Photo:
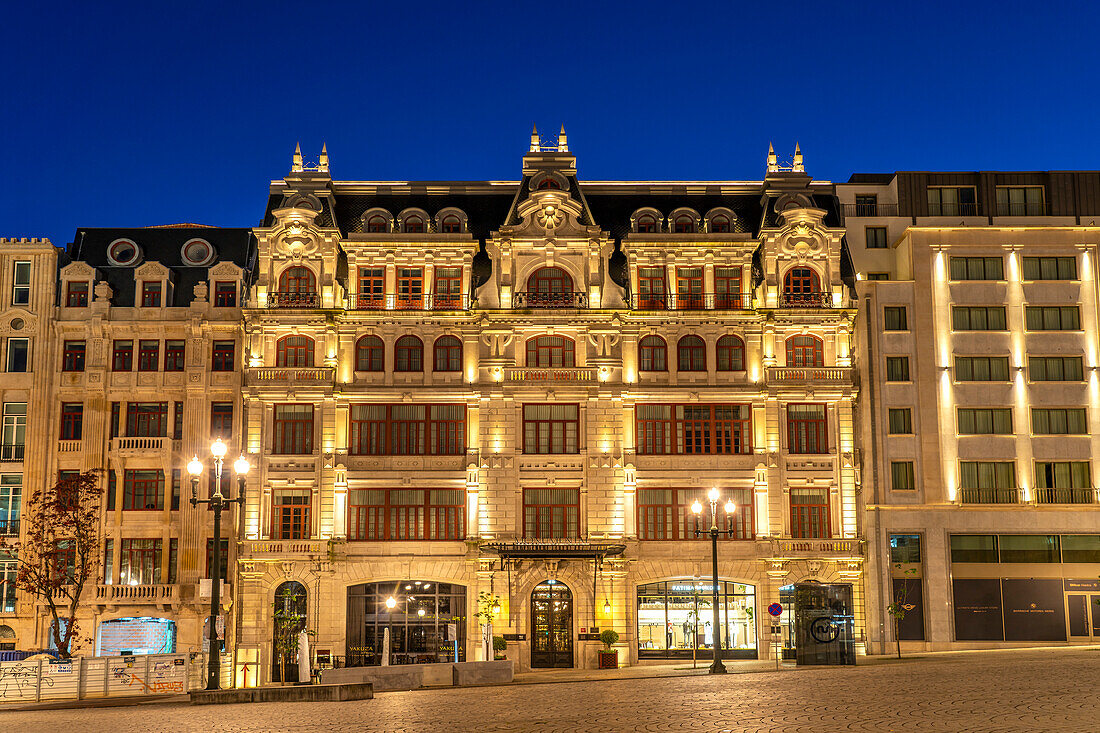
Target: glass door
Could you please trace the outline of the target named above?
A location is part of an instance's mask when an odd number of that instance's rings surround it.
[[[531,596],[532,639],[531,664],[532,668],[573,668],[572,603],[571,591],[564,585],[551,580],[537,585]]]

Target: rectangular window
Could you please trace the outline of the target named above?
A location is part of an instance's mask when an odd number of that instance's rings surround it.
[[[163,471],[159,470],[141,470],[125,469],[123,477],[123,502],[122,507],[123,511],[154,510],[159,511],[164,509],[165,479]]]
[[[976,202],[976,189],[972,187],[929,187],[927,190],[928,216],[971,216],[979,214]]]
[[[170,509],[177,512],[180,508],[182,481],[182,473],[181,469],[172,469],[171,500]]]
[[[955,381],[998,381],[1002,382],[1009,381],[1009,360],[1008,356],[1000,357],[989,357],[985,356],[973,357],[955,356]]]
[[[524,453],[530,454],[579,453],[579,407],[575,404],[535,404],[537,405],[523,405]]]
[[[111,405],[110,430],[110,438],[114,438],[119,437],[120,433],[121,411],[121,402],[112,402]]]
[[[465,499],[463,490],[415,489],[371,489],[349,491],[348,540],[458,540],[464,538]]]
[[[157,371],[159,367],[159,360],[160,342],[157,340],[140,340],[138,352],[138,371],[146,372]]]
[[[743,307],[747,307],[741,291],[741,277],[742,269],[738,267],[715,267],[716,308],[723,309],[735,309]]]
[[[235,341],[214,341],[212,351],[212,371],[233,371],[235,367]]]
[[[165,343],[165,359],[164,370],[170,372],[179,372],[184,371],[185,340],[167,340]]]
[[[963,489],[1015,489],[1017,485],[1015,474],[1015,462],[984,462],[962,461],[960,465],[960,484]]]
[[[1043,381],[1084,381],[1083,360],[1081,356],[1062,356],[1045,357],[1028,357],[1029,380],[1036,382]]]
[[[956,281],[981,280],[1004,280],[1003,257],[963,257],[951,256],[950,261],[950,279]]]
[[[912,434],[912,429],[911,408],[889,408],[888,413],[888,434]]]
[[[866,247],[869,249],[883,249],[887,248],[887,231],[886,227],[872,226],[865,227]]]
[[[962,435],[995,434],[1008,435],[1013,433],[1012,408],[958,408],[958,433]]]
[[[1007,330],[1006,311],[1003,306],[953,306],[952,311],[952,329],[958,331],[1002,331]]]
[[[665,269],[660,267],[638,267],[638,308],[645,310],[664,310],[667,306],[665,280]]]
[[[178,583],[178,552],[179,538],[169,538],[168,564],[167,575],[165,583],[174,584]]]
[[[237,303],[237,283],[234,281],[216,281],[214,289],[214,307],[236,307]]]
[[[1100,534],[1090,535],[1064,535],[1060,536],[1063,563],[1100,563]]]
[[[25,436],[27,411],[27,404],[20,402],[4,402],[3,410],[2,442],[0,440],[0,461],[22,461],[24,457]]]
[[[379,309],[384,308],[385,278],[385,268],[360,268],[358,272],[359,276],[359,288],[357,296],[357,307],[364,309]]]
[[[104,539],[103,575],[105,584],[113,584],[113,569],[114,539]]]
[[[1059,563],[1061,559],[1058,535],[998,535],[1000,562],[1005,564],[1016,563]]]
[[[279,404],[274,406],[273,415],[274,440],[273,453],[282,455],[303,454],[313,454],[313,404]]]
[[[830,527],[828,489],[813,487],[790,487],[791,537],[796,538],[826,538],[830,536]]]
[[[12,551],[0,553],[0,612],[9,613],[14,613],[16,608],[16,579],[18,568],[18,561]],[[9,648],[14,649],[14,645]]]
[[[891,564],[918,564],[922,563],[921,554],[921,536],[917,534],[890,534],[889,539]]]
[[[168,437],[168,402],[158,402],[156,403],[127,403],[126,432],[127,437]]]
[[[677,307],[681,309],[703,309],[703,273],[701,267],[679,267],[676,272],[677,278]]]
[[[433,307],[439,309],[457,309],[461,307],[462,299],[462,267],[436,267],[435,272]]]
[[[1033,331],[1050,330],[1080,330],[1080,323],[1079,308],[1075,306],[1027,306],[1025,310],[1026,328]]]
[[[579,490],[566,488],[558,489],[524,489],[523,496],[524,538],[529,539],[571,539],[580,537],[579,514]]]
[[[82,427],[83,403],[63,403],[61,407],[61,425],[60,440],[82,440]]]
[[[705,532],[695,536],[696,519],[690,508],[692,503],[698,499],[707,507],[705,492],[699,489],[652,488],[637,490],[638,538],[644,540],[673,540],[706,539]],[[723,496],[735,501],[736,511],[728,516],[720,506],[717,522],[722,539],[728,538],[727,529],[734,528],[733,539],[754,539],[752,489],[723,489]],[[706,508],[698,526],[702,529],[709,527],[709,515]]]
[[[1088,435],[1086,408],[1034,408],[1031,410],[1032,416],[1032,432],[1036,435]]]
[[[886,381],[891,382],[906,382],[910,381],[909,365],[909,360],[907,356],[888,356],[886,359]]]
[[[423,268],[398,268],[397,279],[397,309],[422,309],[423,297]]]
[[[162,289],[162,283],[158,281],[156,282],[144,282],[142,288],[142,299],[141,301],[142,307],[160,307],[161,303]]]
[[[233,414],[233,403],[229,402],[213,402],[211,405],[211,412],[210,435],[211,439],[219,437],[226,441],[232,438]]]
[[[636,409],[638,452],[642,454],[744,454],[752,452],[751,406],[743,404],[725,405],[639,405]]]
[[[7,341],[7,348],[6,371],[16,373],[28,372],[29,368],[29,339],[25,338],[9,338]]]
[[[907,308],[904,306],[886,306],[884,309],[884,329],[888,331],[908,331],[907,318]]]
[[[788,451],[793,454],[814,454],[827,453],[827,431],[826,404],[801,404],[791,403],[787,407]]]
[[[149,585],[161,583],[160,574],[162,539],[122,539],[120,543],[120,585]]]
[[[229,553],[230,547],[228,538],[222,538],[220,544],[219,573],[219,578],[228,581],[229,577],[228,573],[229,569]],[[203,577],[212,579],[214,539],[209,537],[206,542],[206,553],[205,574]]]
[[[182,440],[183,436],[184,410],[184,403],[176,401],[173,406],[173,423],[172,436],[174,440]]]
[[[1088,461],[1036,461],[1035,466],[1035,486],[1038,491],[1050,490],[1048,494],[1040,499],[1040,503],[1079,503],[1071,501],[1043,501],[1043,498],[1052,499],[1056,498],[1058,490],[1073,490],[1078,489],[1092,492],[1090,465]]]
[[[108,511],[114,512],[116,508],[117,481],[116,472],[112,470],[107,470],[106,508]]]
[[[854,215],[858,217],[866,217],[877,216],[877,194],[863,194],[861,195],[856,195],[854,208],[856,213]]]
[[[1044,216],[1044,199],[1042,186],[1011,187],[1007,186],[998,186],[996,190],[997,216]]]
[[[915,482],[914,461],[895,461],[891,463],[891,488],[895,491],[908,491],[916,489]]]
[[[1070,256],[1030,257],[1026,256],[1022,258],[1023,279],[1032,281],[1043,280],[1058,280],[1071,281],[1077,279],[1076,257]]]
[[[0,536],[7,537],[18,537],[20,526],[22,474],[2,474],[0,478]],[[0,555],[4,551],[0,550]]]
[[[311,535],[310,504],[310,494],[308,490],[288,489],[282,489],[275,492],[273,499],[273,526],[272,533],[273,539],[308,539]]]
[[[890,280],[888,272],[867,272],[867,281],[886,281]]]
[[[360,455],[458,455],[465,452],[466,415],[464,405],[396,405],[352,404],[349,415],[350,453]]]
[[[112,367],[113,371],[131,371],[133,368],[133,340],[115,340],[113,343],[113,350]]]
[[[31,267],[31,262],[27,261],[18,261],[14,263],[14,272],[12,298],[12,305],[28,305],[30,301]]]
[[[951,563],[998,563],[997,539],[995,535],[951,535],[950,540]]]
[[[66,286],[66,307],[88,307],[89,283],[86,281],[69,281]]]

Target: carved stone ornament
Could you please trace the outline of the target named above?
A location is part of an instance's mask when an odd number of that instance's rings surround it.
[[[113,290],[109,284],[105,281],[98,281],[94,287],[95,301],[109,302],[109,301],[113,294]]]
[[[206,281],[200,281],[193,286],[194,302],[206,302],[208,294],[208,285]]]
[[[306,208],[281,208],[272,212],[278,223],[273,234],[273,243],[276,251],[297,260],[318,250],[321,238],[313,223],[319,212]]]

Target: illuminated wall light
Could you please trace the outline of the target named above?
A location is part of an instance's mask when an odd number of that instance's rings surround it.
[[[626,369],[624,372],[624,381],[627,383],[634,383],[636,380],[636,375],[633,369]]]

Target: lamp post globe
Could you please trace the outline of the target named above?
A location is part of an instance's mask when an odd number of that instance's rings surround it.
[[[727,672],[721,658],[722,641],[720,613],[720,600],[717,549],[717,542],[720,532],[732,537],[735,530],[729,521],[725,530],[720,530],[718,526],[718,507],[721,497],[721,491],[716,487],[712,487],[707,493],[707,498],[710,505],[711,520],[709,530],[699,529],[699,518],[704,510],[700,499],[695,499],[690,507],[695,519],[694,535],[704,534],[709,535],[711,542],[712,566],[712,590],[713,632],[712,637],[713,661],[709,669],[710,674],[723,674]],[[736,505],[731,497],[723,505],[728,518],[736,512]]]

